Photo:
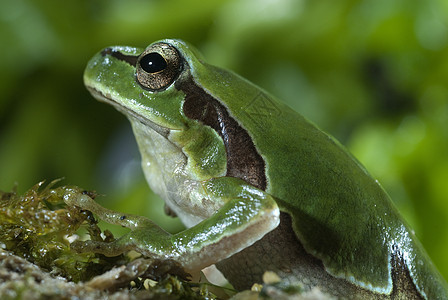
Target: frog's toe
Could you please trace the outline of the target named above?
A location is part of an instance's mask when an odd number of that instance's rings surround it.
[[[125,245],[119,244],[118,240],[113,242],[89,241],[76,241],[71,244],[71,249],[79,253],[86,253],[90,252],[95,253],[102,254],[109,257],[117,256],[132,249],[132,245]]]

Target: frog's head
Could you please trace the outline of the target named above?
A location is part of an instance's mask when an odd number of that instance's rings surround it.
[[[180,160],[186,162],[183,172],[190,178],[203,179],[225,174],[226,165],[226,154],[224,145],[214,125],[220,123],[215,109],[211,107],[212,99],[209,82],[225,83],[225,77],[235,75],[203,63],[195,49],[182,41],[176,40],[162,40],[149,45],[146,49],[118,46],[103,49],[89,61],[84,74],[84,83],[95,98],[113,105],[130,119],[142,154],[144,169],[148,177],[159,177],[161,171],[172,177],[173,172],[178,172]],[[165,161],[165,165],[155,168],[155,165],[160,165],[160,161]],[[171,161],[173,165],[168,166]]]
[[[194,49],[183,42],[175,40],[163,40],[149,45],[146,49],[130,47],[116,46],[103,49],[90,60],[84,74],[84,82],[91,93],[99,100],[113,105],[128,116],[136,118],[145,123],[151,123],[151,126],[169,129],[182,130],[188,121],[182,113],[182,103],[184,95],[175,83],[185,81],[189,76],[190,65],[200,64]]]

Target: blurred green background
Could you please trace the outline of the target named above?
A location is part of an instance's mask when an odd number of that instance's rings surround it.
[[[95,101],[84,88],[82,80],[83,69],[91,56],[102,48],[112,45],[130,45],[143,47],[156,40],[168,37],[182,38],[197,46],[210,63],[234,70],[276,95],[345,144],[383,185],[413,227],[440,271],[448,279],[448,145],[448,2],[444,0],[415,1],[411,0],[316,1],[284,0],[187,1],[49,0],[43,1],[0,0],[0,190],[10,190],[16,182],[21,193],[40,180],[64,177],[63,184],[75,184],[107,196],[97,198],[103,204],[121,211],[148,215],[171,231],[179,230],[180,224],[164,217],[162,205],[148,189],[139,166],[139,156],[127,119],[109,106]]]

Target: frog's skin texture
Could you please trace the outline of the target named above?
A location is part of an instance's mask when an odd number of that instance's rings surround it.
[[[233,73],[207,64],[192,46],[178,40],[162,40],[143,49],[128,47],[111,47],[103,50],[91,59],[84,74],[85,84],[94,97],[113,105],[130,119],[141,153],[143,170],[152,189],[163,197],[170,211],[175,213],[189,229],[172,236],[144,217],[125,215],[103,209],[86,196],[76,204],[90,210],[106,221],[131,228],[131,232],[113,243],[87,242],[81,247],[86,251],[94,251],[108,255],[114,255],[133,248],[148,256],[177,260],[191,273],[215,263],[231,283],[238,289],[249,288],[254,282],[260,282],[264,270],[274,271],[286,281],[301,284],[306,291],[316,286],[328,294],[343,298],[404,299],[447,299],[446,283],[435,269],[413,232],[403,220],[380,185],[336,140],[258,87]]]

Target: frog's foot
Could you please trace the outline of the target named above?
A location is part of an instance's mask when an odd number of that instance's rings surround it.
[[[135,246],[131,244],[123,244],[118,240],[111,242],[93,241],[89,240],[87,241],[75,241],[70,245],[71,249],[79,253],[95,253],[102,254],[109,257],[114,257],[129,251],[134,250]]]
[[[90,195],[76,190],[67,190],[63,198],[68,205],[75,206],[93,213],[106,222],[131,229],[131,231],[118,239],[110,242],[106,241],[77,241],[71,244],[72,249],[78,252],[91,252],[101,254],[108,256],[117,256],[130,250],[134,250],[147,257],[164,259],[171,258],[173,252],[172,247],[171,235],[146,217],[116,212],[103,207],[94,201]]]
[[[137,228],[122,236],[119,239],[111,241],[101,241],[94,240],[80,241],[76,241],[71,244],[71,248],[75,251],[84,253],[89,252],[101,254],[110,257],[119,255],[133,250],[139,253],[145,257],[164,260],[173,258],[180,255],[172,248],[171,235],[153,223],[149,223],[150,226],[144,226]]]
[[[125,214],[108,209],[100,205],[94,201],[89,192],[82,192],[78,190],[72,189],[66,189],[65,193],[63,198],[67,205],[72,206],[76,206],[84,210],[90,211],[98,216],[102,220],[108,223],[118,225],[124,227],[129,228],[133,230],[140,227],[158,227],[154,223],[145,217],[128,214]]]

